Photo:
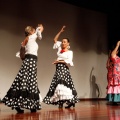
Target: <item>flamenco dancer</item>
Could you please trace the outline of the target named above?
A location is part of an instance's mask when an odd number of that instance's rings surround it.
[[[38,50],[38,46],[37,41],[36,43],[37,38],[41,40],[42,36],[41,33],[42,33],[44,28],[43,27],[40,23],[36,30],[31,26],[27,26],[25,29],[25,36],[26,36],[24,41],[22,42],[21,46],[26,48],[25,49],[26,53],[25,54],[25,58],[22,62],[22,63],[21,67],[19,71],[10,88],[5,96],[2,101],[9,107],[16,110],[18,114],[19,113],[24,113],[24,112],[23,108],[28,109],[32,112],[36,112],[36,111],[41,109],[40,98],[40,92],[38,88],[37,77],[37,62]]]
[[[59,57],[52,63],[56,65],[56,70],[53,78],[48,92],[46,96],[43,100],[44,103],[48,104],[59,105],[59,108],[63,108],[63,104],[65,103],[69,106],[64,107],[66,108],[75,107],[75,102],[76,104],[79,100],[77,96],[77,93],[73,83],[71,75],[70,76],[69,66],[73,66],[73,60],[72,62],[73,57],[73,53],[70,49],[70,42],[68,38],[63,38],[61,43],[58,39],[60,35],[64,30],[65,26],[62,27],[62,28],[55,37],[54,40],[54,44],[53,49],[58,49],[57,56]]]
[[[113,103],[113,105],[117,105],[118,102],[120,102],[120,57],[118,55],[118,50],[120,46],[120,41],[118,41],[115,48],[114,49],[111,54],[111,58],[112,62],[109,61],[109,66],[108,70],[109,68],[108,75],[108,80],[107,95],[107,99],[108,101]]]

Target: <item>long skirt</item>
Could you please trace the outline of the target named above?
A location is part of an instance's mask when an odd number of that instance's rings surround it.
[[[44,103],[48,104],[52,104],[57,105],[65,103],[63,102],[70,103],[77,103],[79,101],[76,90],[73,83],[72,78],[70,74],[69,68],[64,64],[63,63],[59,63],[57,64],[56,65],[56,71],[53,78],[48,92],[46,96],[43,100]]]
[[[110,85],[107,90],[107,96],[106,97],[107,101],[112,102],[120,102],[120,85]]]
[[[115,102],[113,103],[118,102],[120,102],[120,74],[119,76],[118,72],[115,71],[114,73],[112,69],[110,72],[110,69],[107,76],[108,80],[107,93],[107,94],[106,98],[108,102]],[[114,70],[118,70],[120,69],[116,69]]]
[[[25,60],[23,60],[21,67],[19,71],[10,88],[5,96],[2,101],[3,101],[4,104],[12,108],[13,109],[17,107],[21,108],[32,109],[40,110],[41,109],[40,98],[40,92],[38,88],[37,77],[37,56],[31,55],[26,55]]]

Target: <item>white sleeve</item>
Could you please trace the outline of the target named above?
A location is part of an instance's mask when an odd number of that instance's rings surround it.
[[[55,44],[54,42],[53,49],[59,49],[57,48],[61,47],[61,42],[59,41],[58,40]]]
[[[20,52],[19,50],[16,54],[16,57],[20,58]]]
[[[40,27],[37,27],[36,32],[36,34],[39,40],[43,39],[42,38],[42,35],[40,29]]]
[[[73,63],[73,52],[71,50],[68,55],[68,59],[63,60],[70,66],[74,66]]]

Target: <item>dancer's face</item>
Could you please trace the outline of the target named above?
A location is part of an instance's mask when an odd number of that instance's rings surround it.
[[[67,39],[63,39],[62,42],[62,46],[61,46],[63,49],[68,48],[69,44],[69,43]]]

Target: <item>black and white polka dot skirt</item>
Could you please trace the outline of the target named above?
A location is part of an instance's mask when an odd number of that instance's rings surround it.
[[[46,96],[43,100],[44,103],[48,104],[52,104],[57,105],[58,103],[58,105],[65,102],[70,103],[77,103],[79,100],[77,96],[77,93],[73,83],[72,78],[70,74],[69,69],[66,65],[62,63],[58,63],[57,65],[56,63],[56,71],[53,78],[48,92]]]
[[[26,55],[25,60],[24,60],[20,69],[16,77],[11,86],[6,95],[3,99],[3,103],[8,106],[13,108],[11,109],[13,109],[17,107],[29,109],[34,109],[38,110],[41,109],[40,98],[40,92],[38,88],[37,77],[37,56],[31,55]]]

